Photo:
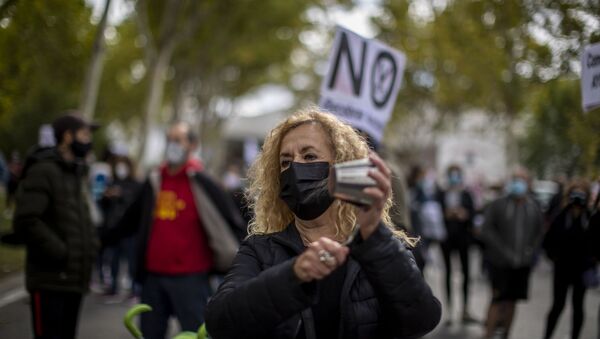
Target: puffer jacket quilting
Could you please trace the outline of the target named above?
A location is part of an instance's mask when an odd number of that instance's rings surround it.
[[[294,226],[290,225],[284,231],[270,235],[253,236],[244,241],[230,271],[207,307],[206,318],[207,329],[213,338],[295,338],[300,326],[304,326],[308,339],[313,325],[310,309],[318,300],[318,282],[302,283],[295,277],[292,266],[296,257],[303,249],[299,234]],[[398,239],[393,238],[389,229],[381,225],[368,240],[361,241],[360,236],[351,246],[351,256],[348,261],[346,277],[342,287],[340,305],[340,338],[417,338],[432,330],[438,323],[441,316],[441,306],[425,282],[410,253]]]

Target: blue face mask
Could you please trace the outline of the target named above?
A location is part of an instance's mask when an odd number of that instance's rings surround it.
[[[448,181],[451,186],[456,186],[461,184],[462,182],[462,178],[460,174],[455,172],[451,172],[448,177]]]
[[[513,179],[509,185],[509,192],[511,195],[518,196],[524,196],[527,192],[528,186],[526,181],[522,179]]]

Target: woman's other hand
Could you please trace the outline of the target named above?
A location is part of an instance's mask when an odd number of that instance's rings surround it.
[[[348,247],[342,245],[337,242],[325,237],[321,237],[318,241],[311,243],[309,246],[296,260],[293,267],[294,272],[299,279],[304,282],[309,282],[315,280],[321,280],[330,274],[345,262],[349,253]]]
[[[369,171],[369,176],[376,181],[376,186],[366,188],[362,191],[373,199],[373,202],[371,206],[360,208],[357,216],[360,227],[360,232],[363,239],[367,239],[374,231],[378,226],[381,220],[382,213],[388,198],[391,194],[391,171],[380,157],[375,153],[371,151],[369,158],[375,167]]]

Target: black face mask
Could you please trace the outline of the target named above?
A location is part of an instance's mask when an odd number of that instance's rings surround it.
[[[569,196],[569,202],[570,204],[582,207],[586,207],[587,205],[587,196],[585,193],[579,192],[571,192]]]
[[[76,158],[85,158],[91,149],[92,147],[92,143],[90,142],[86,143],[82,143],[76,140],[74,140],[71,144],[70,146],[73,153]]]
[[[303,220],[312,220],[318,217],[327,210],[334,200],[329,194],[327,184],[327,180],[329,173],[329,162],[302,163],[292,162],[289,167],[280,174],[280,184],[281,186],[280,197],[297,217]]]

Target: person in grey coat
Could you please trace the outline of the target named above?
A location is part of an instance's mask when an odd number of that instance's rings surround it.
[[[516,309],[516,301],[527,300],[530,271],[534,261],[534,256],[543,236],[543,218],[541,210],[536,201],[528,195],[529,189],[529,178],[527,172],[523,169],[517,169],[513,173],[508,185],[509,194],[496,200],[489,205],[485,212],[485,220],[482,232],[482,239],[486,246],[486,256],[490,263],[490,278],[492,286],[492,297],[487,316],[485,338],[491,338],[497,330],[502,330],[504,338],[508,338]]]

